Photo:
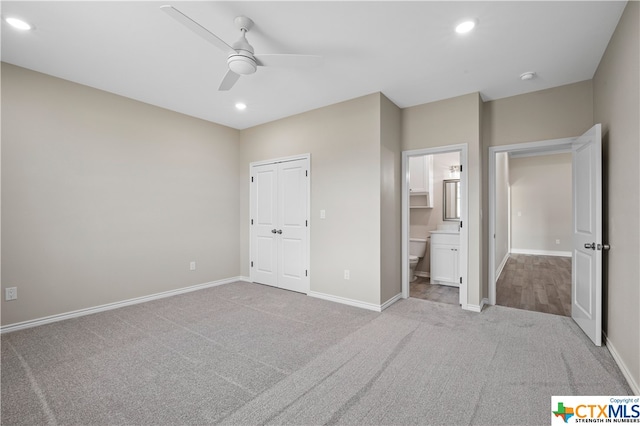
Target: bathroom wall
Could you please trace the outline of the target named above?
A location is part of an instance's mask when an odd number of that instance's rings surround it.
[[[455,222],[445,222],[443,219],[443,181],[447,179],[452,179],[449,170],[451,166],[460,164],[460,156],[459,152],[446,153],[433,155],[433,195],[434,205],[433,209],[410,209],[410,238],[428,238],[430,231],[435,230],[438,225],[446,223],[451,224]],[[426,255],[418,264],[416,268],[417,275],[422,276],[428,276],[430,269],[430,263],[429,258],[430,254],[428,243]]]

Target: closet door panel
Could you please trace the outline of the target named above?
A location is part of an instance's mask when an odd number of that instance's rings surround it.
[[[253,228],[252,232],[253,264],[251,277],[253,281],[269,285],[277,285],[277,229],[278,224],[277,199],[277,165],[265,165],[254,168],[252,189],[256,193],[252,194],[252,206]]]
[[[278,241],[279,263],[278,286],[290,290],[301,292],[308,292],[306,257],[308,216],[307,207],[307,160],[298,160],[279,164],[278,201],[279,227],[282,231]]]

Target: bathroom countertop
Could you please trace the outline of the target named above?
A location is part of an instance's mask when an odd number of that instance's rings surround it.
[[[435,230],[431,231],[428,231],[432,234],[458,234],[461,232],[458,230]]]

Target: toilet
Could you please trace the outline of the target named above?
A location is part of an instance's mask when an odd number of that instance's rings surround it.
[[[424,257],[426,251],[427,239],[410,238],[409,258],[410,272],[409,276],[412,283],[416,279],[415,272],[416,266],[419,261]]]

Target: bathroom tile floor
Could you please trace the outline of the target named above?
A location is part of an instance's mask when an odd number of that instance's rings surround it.
[[[430,284],[429,279],[430,278],[418,277],[415,281],[410,283],[410,297],[455,305],[459,305],[459,289],[456,287],[446,286],[442,285]]]
[[[519,254],[511,254],[496,284],[496,304],[521,309],[567,316],[571,316],[571,257],[565,257],[529,255]]]

